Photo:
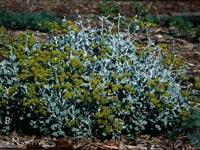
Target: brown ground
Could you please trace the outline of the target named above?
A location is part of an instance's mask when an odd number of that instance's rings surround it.
[[[0,149],[6,150],[9,149],[48,149],[48,150],[52,149],[61,150],[61,149],[72,150],[76,149],[83,150],[197,150],[196,146],[185,139],[185,136],[177,136],[176,139],[172,139],[166,138],[162,135],[163,136],[155,136],[153,137],[149,135],[144,135],[136,137],[128,138],[124,137],[119,140],[109,140],[101,141],[95,138],[72,138],[68,137],[60,139],[53,139],[49,137],[43,137],[38,138],[34,136],[28,136],[20,135],[15,132],[14,132],[9,136],[0,136]]]

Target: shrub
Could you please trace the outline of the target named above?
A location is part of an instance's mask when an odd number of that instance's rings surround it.
[[[197,144],[197,147],[200,148],[200,113],[198,109],[193,109],[188,117],[188,119],[184,125],[183,128],[187,134],[187,136],[193,143]]]
[[[160,25],[161,26],[165,27],[169,27],[169,34],[171,34],[173,36],[178,36],[188,40],[189,41],[193,43],[198,43],[200,39],[200,32],[199,19],[195,19],[200,17],[194,16],[184,16],[186,15],[180,16],[161,16],[159,17],[151,15],[143,19],[146,21],[155,23]]]
[[[36,30],[45,32],[49,31],[48,28],[38,25],[41,24],[45,22],[51,22],[55,21],[61,23],[61,19],[57,17],[54,17],[49,15],[45,12],[35,13],[26,13],[28,12],[20,13],[15,13],[4,11],[0,11],[0,26],[4,26],[6,28],[21,30],[25,30],[27,29],[36,31],[38,31]]]
[[[100,10],[100,15],[105,16],[109,16],[109,19],[113,19],[118,16],[118,15],[121,11],[119,6],[115,1],[111,0],[101,0],[98,6]]]
[[[112,138],[116,138],[123,134],[130,136],[144,132],[152,132],[161,131],[167,128],[184,121],[188,114],[190,109],[188,98],[190,91],[181,89],[180,81],[180,77],[184,71],[183,67],[173,68],[174,63],[164,65],[163,62],[167,56],[166,48],[164,52],[161,47],[155,44],[149,39],[145,47],[136,47],[136,41],[133,41],[128,32],[124,32],[112,33],[105,28],[101,29],[86,27],[79,30],[75,30],[69,26],[66,34],[59,35],[55,35],[50,38],[44,43],[34,43],[33,32],[28,32],[20,35],[16,41],[10,47],[10,53],[8,59],[4,60],[0,63],[0,108],[0,112],[1,116],[16,116],[12,120],[10,125],[20,129],[24,129],[21,125],[37,130],[42,134],[51,134],[56,137],[68,135],[79,136],[92,136]],[[4,124],[0,124],[2,131],[7,131]]]
[[[135,14],[138,15],[139,18],[145,20],[150,14],[150,10],[151,4],[149,4],[149,1],[146,2],[147,6],[146,7],[144,6],[145,2],[143,2],[136,0],[132,0],[132,3],[134,7]]]
[[[1,27],[0,28],[0,61],[1,61],[7,56],[8,52],[9,41],[10,41],[8,37],[6,36],[5,32],[5,28]]]

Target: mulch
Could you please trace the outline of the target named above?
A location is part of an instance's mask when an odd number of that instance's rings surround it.
[[[72,138],[68,137],[57,139],[46,136],[47,137],[41,137],[39,138],[35,136],[32,136],[20,135],[15,132],[14,132],[8,136],[0,136],[0,149],[49,149],[47,150],[53,149],[60,150],[58,149],[76,150],[74,149],[85,150],[195,150],[197,149],[195,145],[185,138],[185,136],[180,136],[175,139],[177,140],[173,140],[160,135],[161,136],[157,136],[153,137],[149,135],[142,135],[138,137],[123,137],[119,140],[109,140],[101,141],[98,139],[94,138],[78,137]]]

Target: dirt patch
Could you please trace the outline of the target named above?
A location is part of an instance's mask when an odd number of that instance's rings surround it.
[[[8,0],[1,0],[0,3],[0,10],[5,10],[13,12],[31,12],[46,11],[51,14],[54,15],[61,16],[65,16],[69,19],[76,19],[78,14],[87,17],[85,18],[90,18],[100,14],[99,5],[100,0],[75,0],[71,1],[67,0]],[[140,1],[145,9],[148,8],[152,14],[157,15],[168,14],[185,13],[190,14],[199,13],[200,7],[200,2],[195,0],[188,1],[184,1],[180,0],[176,1],[144,1]],[[119,6],[123,15],[130,16],[135,16],[135,7],[133,3],[133,1],[127,0],[114,0]]]

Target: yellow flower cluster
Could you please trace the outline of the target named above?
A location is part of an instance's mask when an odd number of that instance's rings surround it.
[[[75,92],[73,91],[68,92],[64,93],[64,98],[68,99],[69,98],[73,97],[75,94]]]
[[[41,99],[37,97],[28,98],[27,100],[26,96],[22,101],[23,102],[23,106],[25,107],[28,106],[32,106],[35,114],[40,114],[46,116],[47,114],[47,109],[46,111],[47,104],[46,100],[42,99]]]
[[[2,99],[2,101],[1,101],[3,105],[6,105],[8,101],[6,99]]]
[[[156,93],[147,91],[145,94],[145,95],[149,100],[150,98],[150,102],[154,104],[154,106],[160,110],[161,111],[165,110],[164,109],[164,107],[171,108],[173,107],[172,103],[166,103],[164,100],[156,98],[160,96],[156,95]],[[164,91],[161,96],[160,98],[163,97],[164,98],[168,96],[168,95],[167,91]]]
[[[103,118],[111,114],[111,109],[105,106],[104,107],[103,105],[102,110],[101,112],[97,112],[96,115],[97,118]]]
[[[106,128],[104,128],[105,133],[109,133],[108,134],[114,131],[114,130],[117,131],[121,131],[122,129],[122,125],[124,122],[123,120],[119,118],[115,118],[114,114],[113,116],[113,112],[114,110],[113,109],[106,106],[103,106],[101,111],[100,112],[96,112],[96,114],[95,114],[97,118],[96,122],[98,125],[102,125]]]
[[[102,94],[103,88],[101,87],[97,87],[93,89],[91,93],[91,95],[93,99],[93,100],[98,101],[104,103],[101,101],[106,101],[106,96],[103,96]]]
[[[151,98],[150,100],[154,105],[158,106],[160,104],[160,100],[159,100],[155,98]]]
[[[75,68],[80,68],[78,67],[82,68],[83,66],[79,58],[70,58],[70,60],[69,60],[71,64],[72,67]]]
[[[24,102],[24,106],[26,106],[38,103],[40,102],[40,99],[38,98],[32,98],[28,99],[28,100]]]
[[[65,125],[72,127],[78,125],[79,125],[80,122],[76,119],[72,120],[66,119],[65,121]]]
[[[35,106],[34,110],[35,114],[46,116],[47,115],[47,111],[45,106],[39,104]]]
[[[162,48],[162,52],[161,50],[163,57],[164,55],[164,60],[163,58],[162,63],[166,65],[168,67],[172,65],[170,64],[174,64],[172,66],[172,69],[176,70],[180,70],[184,65],[185,67],[185,64],[181,58],[180,56],[176,56],[172,55],[168,49],[168,47],[166,43],[159,43],[158,46],[160,46]]]
[[[73,31],[79,32],[80,30],[72,21],[68,20],[62,24],[62,30],[66,32],[68,32],[69,29],[70,30],[75,30]],[[66,27],[68,27],[68,30],[67,29],[66,31]]]
[[[114,84],[110,85],[112,86],[112,92],[115,92],[119,91],[122,87],[122,85],[118,84]]]
[[[200,89],[200,77],[199,76],[195,76],[195,81],[194,88],[199,89]]]
[[[33,97],[36,93],[37,92],[36,89],[36,84],[34,83],[30,83],[28,82],[24,84],[27,86],[27,87],[29,95],[26,96],[30,97]]]
[[[156,78],[155,78],[152,80],[147,81],[147,83],[146,84],[151,87],[153,87],[155,91],[158,95],[161,94],[163,98],[164,97],[168,97],[169,93],[168,95],[167,88],[169,87],[169,83],[167,82],[161,82],[157,76]],[[147,94],[146,96],[148,96]]]
[[[12,86],[8,89],[6,94],[8,95],[6,96],[10,96],[9,97],[13,95],[19,87],[18,83],[17,85],[14,85]]]
[[[157,85],[159,83],[159,79],[160,78],[156,77],[152,80],[147,81],[147,83],[146,84],[153,87]]]
[[[186,121],[189,114],[189,111],[185,109],[180,112],[180,113],[182,121]]]
[[[136,92],[136,89],[131,87],[131,85],[127,83],[126,83],[124,87],[125,89],[133,94],[137,93]]]
[[[53,33],[61,33],[59,32],[64,33],[66,33],[71,30],[73,30],[77,32],[79,32],[79,28],[75,25],[74,26],[73,22],[68,20],[69,21],[64,22],[63,24],[59,24],[59,23],[55,21],[51,22],[48,21],[41,24],[39,24],[39,25],[44,27],[48,29],[51,29],[49,30]]]
[[[120,74],[117,78],[119,79],[117,80],[122,80],[124,78],[130,78],[132,76],[131,73],[125,73],[121,75]]]
[[[83,50],[74,50],[73,53],[73,55],[82,56],[83,58],[84,52]]]

